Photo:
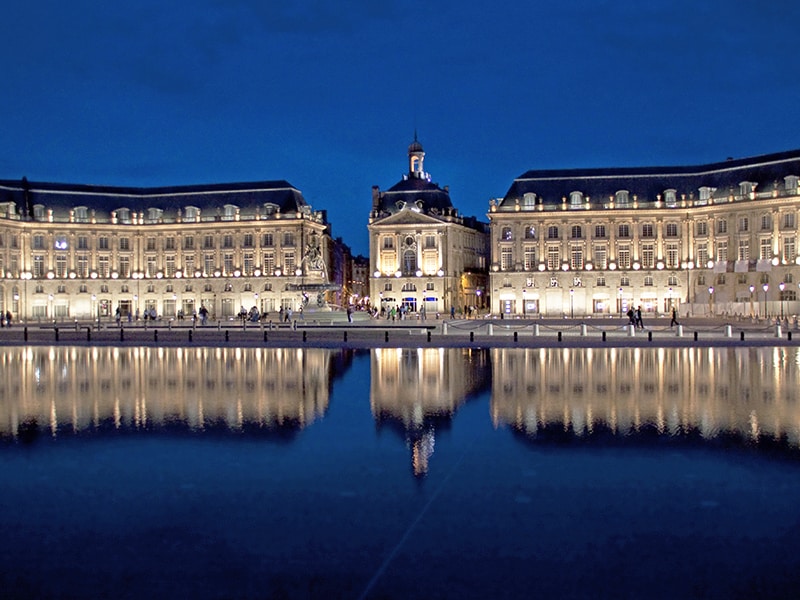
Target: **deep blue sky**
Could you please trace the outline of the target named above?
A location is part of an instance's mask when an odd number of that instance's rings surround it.
[[[504,195],[514,178],[528,169],[551,168],[694,164],[800,148],[800,53],[797,49],[800,2],[723,0],[577,1],[442,2],[361,0],[274,2],[255,0],[200,0],[193,2],[26,1],[4,5],[1,22],[0,178],[94,184],[148,186],[286,179],[301,190],[313,208],[327,210],[334,232],[359,253],[367,254],[366,222],[371,204],[371,185],[390,188],[407,169],[406,151],[416,129],[427,153],[426,169],[440,185],[450,185],[452,199],[461,212],[485,218],[490,198]]]

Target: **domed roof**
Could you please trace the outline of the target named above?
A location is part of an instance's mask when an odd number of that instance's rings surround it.
[[[416,136],[415,137],[415,138],[408,148],[408,153],[420,152],[424,151],[422,146],[420,142],[417,141]]]

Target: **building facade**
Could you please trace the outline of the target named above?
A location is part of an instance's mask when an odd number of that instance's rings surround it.
[[[424,169],[425,152],[416,138],[408,149],[408,171],[401,181],[383,192],[376,185],[372,191],[372,206],[368,224],[370,251],[370,299],[374,306],[386,309],[402,307],[412,313],[432,316],[436,313],[446,313],[453,309],[461,314],[468,307],[482,307],[488,282],[487,270],[490,252],[488,244],[488,226],[474,218],[461,216],[451,202],[448,188],[431,182],[431,177]]]
[[[522,316],[604,316],[625,313],[629,307],[642,307],[642,312],[665,313],[676,307],[682,315],[785,316],[800,312],[797,300],[800,269],[797,251],[800,167],[800,150],[691,167],[553,170],[529,171],[517,178],[503,198],[490,201],[489,214],[492,249],[490,280],[493,313]]]
[[[11,312],[14,319],[30,320],[105,319],[120,311],[123,318],[155,314],[160,318],[187,318],[205,306],[211,319],[227,319],[255,306],[260,313],[274,313],[282,307],[296,310],[324,305],[331,288],[331,238],[324,212],[313,211],[296,188],[284,181],[159,188],[127,188],[27,182],[23,181],[0,181],[0,310]]]

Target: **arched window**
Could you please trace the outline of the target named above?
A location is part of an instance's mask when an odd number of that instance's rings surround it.
[[[617,205],[622,206],[629,206],[629,192],[626,190],[621,190],[616,192],[615,197],[615,201]]]
[[[579,225],[573,225],[571,229],[571,235],[572,239],[581,239],[582,237],[582,227]]]
[[[559,231],[557,226],[549,226],[548,229],[548,239],[559,239]]]
[[[416,252],[413,250],[406,250],[403,254],[403,272],[407,274],[411,274],[415,272],[417,268]]]
[[[187,206],[184,211],[183,222],[196,222],[199,220],[200,210],[199,208],[192,206]]]
[[[573,206],[580,206],[583,202],[583,194],[578,191],[574,191],[570,193],[570,204]]]
[[[524,234],[525,239],[536,239],[536,230],[535,226],[531,225],[529,225],[525,227]]]
[[[512,231],[510,227],[503,227],[501,233],[501,239],[505,241],[513,240],[512,239]]]

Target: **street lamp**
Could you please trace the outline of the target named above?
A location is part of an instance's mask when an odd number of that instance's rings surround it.
[[[693,261],[689,260],[683,262],[681,266],[686,270],[687,282],[687,291],[686,302],[689,306],[690,311],[691,311],[693,315],[693,307],[691,303],[691,295],[690,272],[695,266]]]
[[[750,298],[750,305],[751,319],[754,315],[754,306],[753,295],[755,288],[754,284],[749,286]]]
[[[522,290],[523,301],[522,310],[523,318],[525,318],[526,312],[526,288]]]
[[[618,289],[618,312],[622,313],[623,307],[622,302],[623,288],[621,287],[619,288]]]
[[[785,284],[786,283],[782,282],[779,285],[780,292],[781,312],[781,320],[783,320],[784,316],[784,294]]]
[[[574,320],[574,289],[570,289],[570,318]]]
[[[708,290],[709,294],[709,312],[712,317],[713,315],[713,296],[714,290],[713,286],[709,286]]]
[[[767,294],[769,287],[769,285],[765,283],[762,287],[764,294],[764,316],[766,319],[767,315]]]

